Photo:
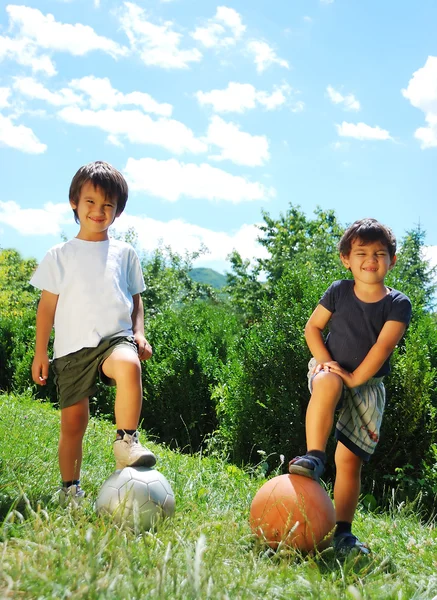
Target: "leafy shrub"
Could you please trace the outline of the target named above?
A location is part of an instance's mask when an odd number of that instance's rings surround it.
[[[153,357],[143,366],[143,380],[145,396],[142,414],[144,427],[154,432],[160,440],[173,446],[194,451],[200,448],[205,437],[217,428],[217,421],[214,404],[211,399],[211,389],[217,382],[240,327],[239,321],[225,304],[214,304],[204,301],[198,301],[175,309],[170,309],[158,315],[148,323],[146,334],[153,348]]]

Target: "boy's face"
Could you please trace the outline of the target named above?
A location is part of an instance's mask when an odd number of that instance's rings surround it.
[[[94,186],[91,182],[87,181],[82,187],[78,203],[70,201],[72,208],[76,209],[80,225],[79,238],[91,241],[99,241],[108,239],[107,231],[110,226],[118,215],[117,210],[117,201],[106,197],[102,189]]]
[[[346,268],[350,269],[355,280],[363,283],[374,284],[383,282],[387,273],[394,265],[396,261],[396,255],[391,259],[387,248],[381,241],[372,242],[365,244],[358,238],[352,241],[350,254],[347,256],[341,255],[341,259],[343,264]]]

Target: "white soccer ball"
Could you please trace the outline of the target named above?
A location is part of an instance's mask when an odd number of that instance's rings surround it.
[[[162,518],[170,517],[174,514],[175,506],[175,498],[171,486],[165,477],[158,470],[142,467],[127,467],[113,473],[102,485],[95,503],[95,509],[98,514],[110,514],[116,523],[120,524],[124,523],[136,530],[148,530],[154,528]]]

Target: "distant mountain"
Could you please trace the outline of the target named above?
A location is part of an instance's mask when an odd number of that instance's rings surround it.
[[[212,269],[208,268],[194,268],[189,271],[190,277],[195,281],[201,283],[209,284],[216,289],[221,289],[226,285],[227,281],[226,276]]]

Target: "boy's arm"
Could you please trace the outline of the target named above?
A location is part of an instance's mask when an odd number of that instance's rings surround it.
[[[140,294],[135,294],[133,297],[132,326],[134,338],[138,348],[138,355],[141,360],[148,360],[152,355],[152,349],[144,334],[144,311],[142,299]]]
[[[332,315],[332,313],[323,306],[319,304],[315,309],[307,322],[305,329],[305,338],[312,355],[316,360],[318,364],[322,364],[328,361],[332,361],[332,357],[326,347],[323,337],[323,332],[327,325]]]
[[[406,324],[398,321],[387,321],[381,331],[375,343],[359,366],[351,373],[344,370],[338,363],[334,362],[328,364],[330,371],[337,374],[342,378],[345,385],[350,388],[356,387],[363,384],[376,374],[393,351],[396,346],[401,339],[406,329]]]
[[[58,300],[58,295],[51,293],[43,289],[38,306],[36,320],[36,331],[35,354],[32,365],[32,378],[34,382],[40,385],[45,385],[48,377],[49,363],[47,349],[50,336],[53,327],[56,308]]]

